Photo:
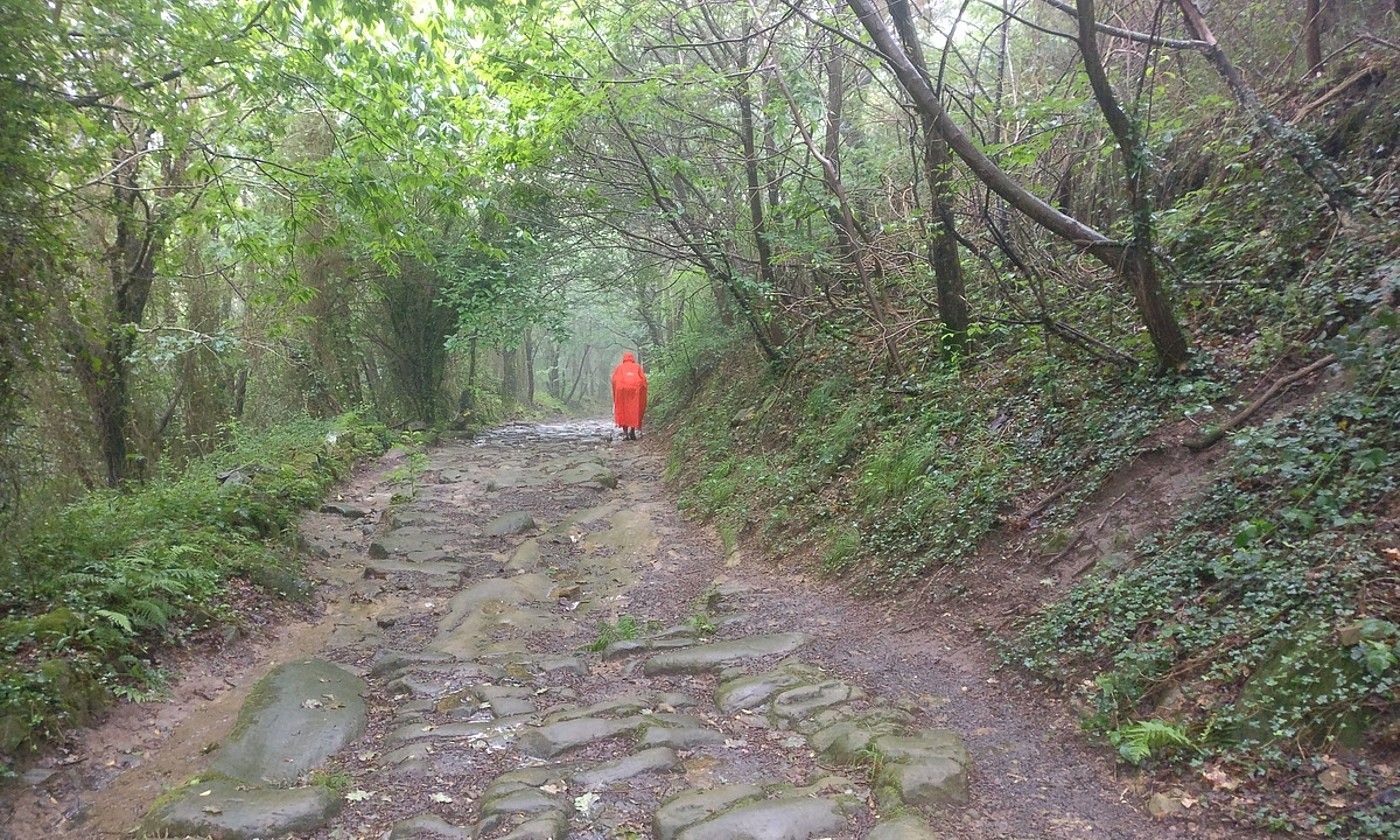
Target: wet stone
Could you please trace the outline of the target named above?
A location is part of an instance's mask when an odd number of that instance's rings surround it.
[[[532,690],[509,686],[484,685],[476,687],[472,691],[478,701],[489,705],[492,713],[498,717],[508,717],[533,713],[535,709]]]
[[[699,726],[650,726],[644,730],[637,744],[643,747],[666,747],[687,750],[706,745],[722,743],[725,739],[723,733]]]
[[[538,758],[551,758],[568,750],[635,731],[646,722],[642,718],[634,717],[616,719],[585,717],[548,724],[525,731],[517,739],[517,747],[527,755]]]
[[[911,736],[884,735],[876,739],[875,746],[886,759],[901,762],[924,762],[943,759],[948,759],[962,765],[969,764],[969,757],[960,735],[952,730],[940,729],[930,729]]]
[[[403,743],[428,739],[465,739],[480,740],[495,746],[503,745],[512,733],[535,720],[530,714],[505,718],[498,718],[486,721],[455,722],[438,725],[431,725],[420,722],[407,723],[392,731],[386,739],[386,743]]]
[[[657,811],[653,819],[653,830],[656,840],[675,840],[682,830],[737,804],[758,799],[763,796],[763,790],[755,785],[723,785],[705,789],[696,789],[685,791],[667,800]]]
[[[504,836],[500,840],[564,840],[568,831],[568,819],[563,811],[553,811],[535,817],[526,821]]]
[[[347,518],[354,519],[364,518],[371,513],[368,509],[344,503],[327,503],[320,506],[319,511],[322,513],[332,514]]]
[[[732,714],[743,710],[761,708],[779,692],[814,681],[821,677],[816,670],[807,666],[795,664],[764,673],[744,676],[722,683],[715,693],[715,703],[723,713]]]
[[[570,706],[551,713],[545,719],[545,723],[549,724],[589,717],[601,717],[605,716],[616,717],[633,715],[654,705],[654,699],[643,695],[626,695],[612,698],[581,707]]]
[[[810,641],[812,637],[801,633],[782,633],[733,639],[668,651],[654,656],[646,662],[643,672],[649,676],[673,674],[689,674],[720,670],[724,667],[748,660],[791,653]]]
[[[598,463],[583,463],[565,470],[558,475],[558,480],[565,485],[585,485],[597,487],[601,489],[615,489],[618,485],[618,479],[615,473]]]
[[[516,511],[500,515],[486,524],[483,528],[482,533],[487,536],[507,536],[520,534],[537,528],[536,522],[528,512]]]
[[[773,698],[770,714],[777,721],[798,728],[816,714],[864,696],[863,692],[841,681],[829,680],[815,685],[801,686],[784,691]]]
[[[189,786],[180,794],[156,807],[145,819],[144,830],[162,836],[188,836],[211,837],[215,840],[248,840],[292,834],[303,835],[313,832],[338,812],[344,802],[339,794],[321,786],[287,789],[255,787],[249,788],[235,780],[220,779]]]
[[[676,840],[807,840],[827,837],[845,830],[849,822],[836,801],[810,798],[767,800],[742,804],[682,830],[676,836]]]
[[[214,772],[246,782],[291,783],[360,736],[366,727],[366,707],[362,698],[365,682],[339,666],[318,659],[279,666],[256,684],[244,704],[232,734],[216,751],[211,767]]]
[[[387,840],[472,840],[472,831],[454,826],[434,814],[423,814],[398,822],[389,833]]]
[[[592,768],[578,772],[571,777],[572,782],[587,789],[601,788],[648,773],[667,771],[675,767],[679,760],[675,750],[668,747],[655,747],[598,765]]]
[[[914,815],[905,815],[895,819],[881,822],[867,835],[866,840],[938,840],[938,837],[925,821]]]
[[[638,640],[624,639],[609,643],[601,652],[601,656],[605,661],[618,659],[650,651],[652,646],[649,642]]]
[[[481,811],[484,818],[498,817],[506,815],[523,814],[531,815],[549,812],[560,807],[557,799],[535,788],[529,787],[522,788],[493,797],[484,801]]]
[[[449,689],[443,682],[425,679],[417,675],[409,674],[398,678],[389,683],[385,688],[393,695],[406,695],[419,698],[436,698],[448,693]]]
[[[904,804],[911,806],[934,809],[945,806],[966,804],[968,797],[966,771],[964,767],[947,759],[931,763],[909,764],[890,763],[883,766],[874,783],[881,803]]]
[[[873,740],[881,735],[894,734],[901,728],[904,720],[875,715],[853,720],[837,722],[819,730],[810,736],[810,744],[824,760],[841,765],[850,765],[858,763]]]
[[[370,667],[370,675],[375,676],[383,676],[411,668],[416,665],[429,664],[441,664],[450,663],[456,661],[450,655],[428,651],[429,652],[414,653],[398,651],[383,651],[375,657]]]

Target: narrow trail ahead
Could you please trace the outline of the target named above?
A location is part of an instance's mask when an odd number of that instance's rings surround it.
[[[662,458],[644,445],[615,442],[603,422],[511,426],[434,448],[409,500],[390,505],[403,459],[367,467],[302,529],[317,554],[323,617],[296,623],[273,643],[247,647],[228,687],[157,705],[161,737],[125,764],[111,757],[113,739],[98,731],[63,793],[14,806],[9,830],[15,838],[128,836],[135,825],[157,836],[372,838],[617,838],[799,840],[806,838],[1070,838],[1227,837],[1225,830],[1151,821],[1140,808],[1148,792],[1077,743],[1069,715],[986,672],[983,656],[959,653],[974,641],[939,633],[937,615],[898,614],[755,560],[726,559],[711,535],[682,519],[661,485]],[[624,627],[596,651],[601,623]]]

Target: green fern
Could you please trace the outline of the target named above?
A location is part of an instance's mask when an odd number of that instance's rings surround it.
[[[1109,733],[1110,742],[1114,744],[1123,758],[1134,765],[1140,764],[1159,750],[1176,747],[1193,748],[1194,744],[1187,734],[1178,726],[1156,719],[1129,723]]]
[[[129,616],[113,610],[105,609],[96,609],[93,614],[98,617],[103,618],[129,635],[134,635],[136,631]]]

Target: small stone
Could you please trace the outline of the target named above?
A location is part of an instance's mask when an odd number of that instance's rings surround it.
[[[1322,787],[1329,792],[1334,793],[1349,787],[1351,783],[1349,771],[1343,766],[1334,764],[1327,767],[1317,774],[1317,780]]]
[[[1178,815],[1185,810],[1179,799],[1164,793],[1159,792],[1152,795],[1149,799],[1147,805],[1147,811],[1154,819],[1167,819]]]
[[[528,512],[516,511],[501,515],[492,520],[483,527],[482,533],[487,536],[507,536],[520,534],[535,529],[537,525],[534,519]]]
[[[352,519],[357,519],[367,517],[370,512],[366,509],[343,503],[327,503],[320,506],[320,513],[332,514]]]
[[[57,770],[52,768],[33,768],[23,773],[22,780],[26,785],[35,786],[41,786],[57,773]]]
[[[533,815],[548,812],[559,807],[559,802],[536,788],[525,787],[490,799],[484,802],[481,809],[483,817],[499,816],[513,814],[522,814]]]

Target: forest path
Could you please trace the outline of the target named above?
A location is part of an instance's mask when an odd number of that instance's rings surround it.
[[[1234,835],[1187,821],[1155,822],[1141,808],[1150,792],[1079,743],[1073,718],[1037,694],[1024,694],[960,649],[980,642],[940,630],[936,612],[912,617],[735,553],[726,557],[710,534],[683,519],[662,486],[662,458],[648,445],[616,441],[603,421],[503,426],[475,440],[453,440],[432,448],[424,466],[398,456],[364,470],[302,528],[316,551],[324,618],[299,624],[279,644],[248,652],[247,678],[211,697],[185,696],[182,720],[129,771],[111,770],[61,822],[33,803],[9,827],[15,837],[126,837],[164,789],[140,830],[163,836],[367,838],[617,838],[799,840],[806,838],[1132,838]]]

